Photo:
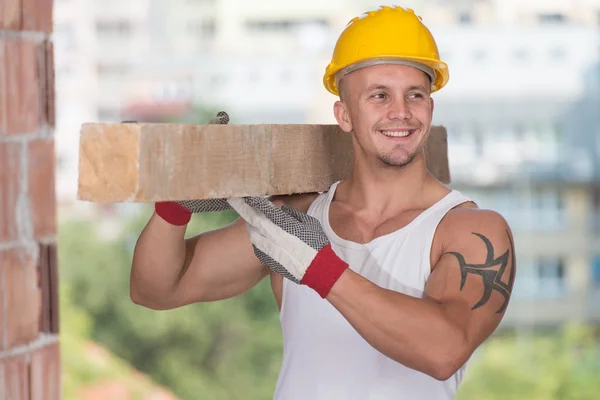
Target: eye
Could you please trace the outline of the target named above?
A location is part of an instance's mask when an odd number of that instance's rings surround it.
[[[412,99],[420,99],[424,98],[424,95],[420,93],[412,93],[414,94],[410,94],[408,97]]]
[[[382,99],[386,97],[386,94],[384,93],[375,93],[372,97],[379,99]]]

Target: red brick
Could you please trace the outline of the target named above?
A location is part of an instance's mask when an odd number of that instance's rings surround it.
[[[33,352],[31,360],[31,370],[30,381],[31,399],[40,400],[60,400],[61,394],[61,382],[60,375],[61,371],[60,362],[60,346],[58,342],[39,349]]]
[[[40,103],[41,89],[39,74],[38,45],[31,41],[21,38],[4,38],[4,56],[0,66],[0,70],[4,70],[1,77],[3,81],[0,85],[3,89],[0,93],[4,98],[0,103],[4,103],[4,118],[3,125],[0,129],[3,134],[28,133],[37,131],[40,125],[41,115]]]
[[[22,355],[3,359],[0,359],[0,400],[26,400],[30,399],[29,392],[29,370],[25,356],[26,355]]]
[[[41,294],[37,284],[37,270],[31,253],[21,247],[0,252],[0,262],[4,270],[4,303],[0,305],[6,308],[3,343],[2,350],[10,349],[16,346],[24,345],[36,339],[39,334],[39,317],[41,310]]]
[[[21,0],[2,0],[0,3],[0,28],[10,30],[17,30],[21,29],[22,23],[22,7]]]
[[[0,243],[5,242],[16,241],[18,237],[17,223],[16,214],[18,198],[21,188],[21,165],[20,161],[21,145],[17,143],[0,143]]]
[[[22,14],[23,30],[38,31],[48,33],[52,33],[53,23],[53,0],[22,0]]]
[[[55,163],[54,140],[33,140],[28,143],[28,187],[29,199],[31,206],[31,216],[33,223],[34,235],[35,239],[47,236],[51,236],[56,234],[56,205],[55,182]]]

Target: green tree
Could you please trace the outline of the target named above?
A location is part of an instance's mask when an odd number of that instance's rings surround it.
[[[592,400],[600,398],[600,350],[592,327],[578,324],[568,324],[557,332],[537,333],[527,337],[509,336],[498,336],[491,339],[482,347],[468,368],[465,381],[459,391],[458,400],[503,400],[507,399],[548,400]]]
[[[93,223],[67,222],[61,224],[59,238],[61,280],[70,287],[73,301],[90,315],[90,336],[160,383],[169,387],[183,399],[263,399],[272,396],[281,357],[281,335],[276,304],[267,279],[243,296],[224,301],[193,305],[167,311],[154,311],[133,304],[129,297],[129,277],[133,245],[148,217],[149,213],[125,225],[124,236],[111,240],[102,240]],[[237,216],[233,211],[195,216],[188,229],[188,236],[229,223]]]

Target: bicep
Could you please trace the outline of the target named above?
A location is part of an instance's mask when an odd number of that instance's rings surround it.
[[[502,218],[493,215],[488,224],[482,224],[471,230],[458,230],[452,243],[444,252],[436,264],[426,285],[424,296],[440,304],[448,318],[464,332],[466,338],[474,347],[478,345],[494,331],[503,318],[511,296],[516,271],[516,267],[513,238],[509,228]]]
[[[213,301],[232,297],[243,293],[254,286],[269,274],[269,270],[256,257],[249,237],[245,222],[242,218],[238,219],[226,227],[206,232],[186,240],[186,253],[185,266],[181,276],[177,291],[177,303],[182,305],[200,301]],[[305,211],[317,194],[308,194],[271,196],[270,200],[278,207],[287,204],[301,211]],[[274,287],[276,297],[279,295]]]
[[[229,298],[243,293],[255,285],[268,274],[254,254],[247,232],[244,219],[238,218],[237,220],[225,227],[205,232],[186,240],[186,255],[185,266],[181,276],[177,291],[178,303],[187,304],[200,301],[212,301]]]

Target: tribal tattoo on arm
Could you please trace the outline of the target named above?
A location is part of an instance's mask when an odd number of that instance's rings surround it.
[[[465,257],[461,254],[457,252],[448,252],[456,257],[459,263],[461,271],[461,284],[460,289],[462,290],[466,282],[468,274],[481,275],[484,286],[482,298],[471,308],[474,310],[486,304],[490,298],[493,291],[500,293],[504,298],[504,302],[496,313],[502,313],[507,307],[513,287],[515,276],[515,262],[514,243],[507,229],[506,233],[508,237],[510,245],[508,249],[498,257],[494,257],[495,250],[490,240],[482,234],[472,232],[472,234],[481,238],[485,245],[487,252],[486,261],[482,264],[473,264],[466,262]],[[510,270],[507,283],[503,279],[509,262],[512,264]]]

